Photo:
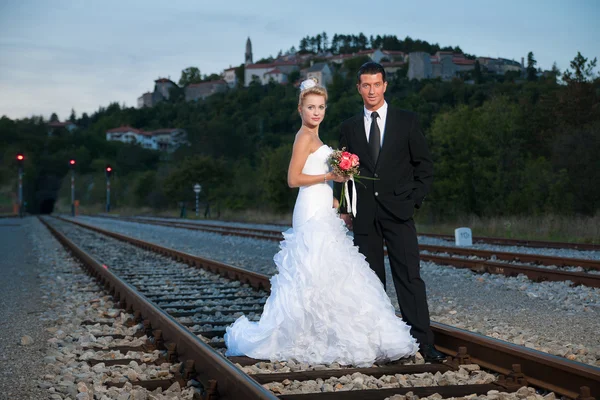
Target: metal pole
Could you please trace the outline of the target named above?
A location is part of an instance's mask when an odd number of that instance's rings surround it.
[[[73,169],[71,172],[71,214],[74,218],[75,214],[75,172]]]
[[[196,217],[200,216],[199,215],[199,193],[196,193]]]
[[[106,208],[106,212],[110,212],[110,178],[107,178],[106,185],[107,189]]]
[[[18,187],[19,185],[18,192],[18,209],[19,217],[23,218],[23,168],[19,166],[18,171]]]

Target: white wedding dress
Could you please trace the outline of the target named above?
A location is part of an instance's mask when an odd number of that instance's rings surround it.
[[[376,361],[391,361],[416,354],[418,347],[416,340],[409,333],[410,327],[397,317],[381,282],[346,233],[347,229],[332,207],[333,193],[330,184],[322,183],[300,188],[293,214],[293,227],[284,233],[281,250],[273,257],[279,272],[271,278],[271,292],[259,322],[253,322],[242,316],[226,329],[225,340],[228,356],[245,355],[252,358],[282,361],[289,360],[314,364],[327,364],[335,362],[345,365],[366,366]],[[324,145],[308,156],[302,172],[309,175],[325,174],[329,169],[327,159],[333,149]]]

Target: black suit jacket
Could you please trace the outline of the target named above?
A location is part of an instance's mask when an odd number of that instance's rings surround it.
[[[343,122],[340,129],[340,147],[344,147],[350,152],[358,155],[360,162],[360,176],[376,178],[374,181],[365,179],[356,184],[357,197],[357,212],[353,222],[354,233],[367,233],[376,218],[389,218],[405,221],[413,216],[415,207],[419,208],[430,189],[433,179],[433,163],[416,114],[411,112],[393,108],[388,105],[388,109],[381,151],[376,165],[369,152],[363,112]]]

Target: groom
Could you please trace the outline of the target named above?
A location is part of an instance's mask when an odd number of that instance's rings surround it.
[[[420,351],[426,361],[441,361],[446,357],[435,349],[433,333],[430,324],[425,285],[420,276],[420,261],[416,230],[413,218],[414,208],[419,208],[430,189],[433,178],[433,167],[431,157],[416,114],[390,107],[383,98],[387,87],[385,70],[379,63],[368,62],[359,67],[357,89],[363,100],[364,107],[361,113],[343,122],[340,133],[340,146],[360,157],[360,176],[376,178],[373,180],[364,180],[356,185],[357,197],[356,215],[352,221],[350,214],[342,214],[342,218],[349,227],[353,227],[355,243],[385,287],[385,275],[383,242],[386,244],[393,278],[403,319],[411,326],[411,335],[419,341]]]

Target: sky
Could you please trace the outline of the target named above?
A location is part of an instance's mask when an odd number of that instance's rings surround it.
[[[244,63],[246,38],[251,37],[254,61],[298,46],[301,38],[325,32],[331,37],[335,34],[396,35],[400,40],[408,36],[444,46],[460,46],[464,52],[478,56],[501,57],[519,61],[532,50],[540,68],[550,70],[554,61],[563,72],[579,51],[589,59],[600,56],[600,0],[505,0],[493,2],[482,1],[440,0],[417,1],[389,0],[374,3],[353,0],[335,1],[236,0],[220,1],[194,0],[104,0],[100,1],[62,0],[0,0],[0,114],[13,119],[41,115],[47,119],[55,111],[61,120],[67,119],[73,108],[79,117],[84,111],[90,114],[113,102],[135,107],[140,94],[153,90],[155,78],[168,77],[177,83],[184,68],[197,66],[202,74],[221,73],[224,69]]]

